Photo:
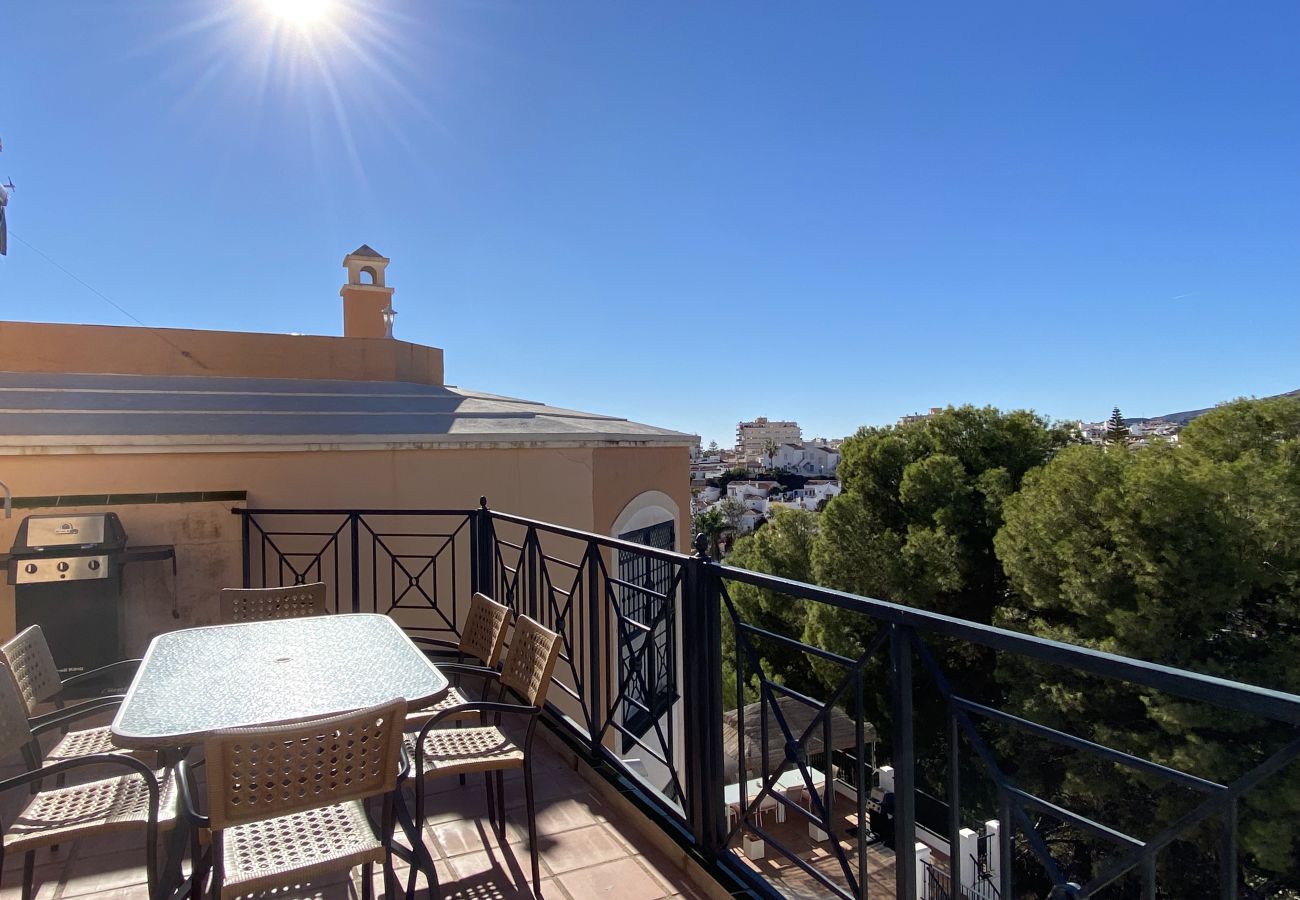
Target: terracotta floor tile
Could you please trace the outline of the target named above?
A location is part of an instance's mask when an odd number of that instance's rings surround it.
[[[537,755],[537,819],[542,891],[547,900],[582,900],[610,896],[620,900],[653,900],[670,895],[703,896],[664,858],[654,856],[647,841],[552,751],[544,747]],[[434,856],[440,884],[439,897],[430,897],[424,878],[417,883],[417,900],[506,900],[531,897],[531,868],[521,782],[516,776],[507,782],[507,845],[501,846],[487,821],[482,777],[461,787],[455,778],[431,780],[425,836],[426,845]],[[68,879],[62,895],[71,900],[144,900],[145,873],[142,835],[126,834],[63,845],[57,854],[39,851],[37,872],[38,900],[53,900],[63,879]],[[349,879],[341,874],[326,881],[256,895],[263,900],[357,900],[360,895],[359,869]],[[0,890],[0,900],[18,900],[21,856],[10,859]],[[404,892],[409,869],[399,862],[399,878]],[[382,897],[382,875],[375,873],[376,897]]]
[[[332,879],[327,883],[317,883],[307,882],[287,887],[242,896],[240,900],[355,900],[359,895],[350,879],[340,880]],[[87,900],[99,900],[98,896]]]
[[[490,873],[496,873],[500,880],[511,883],[523,883],[531,879],[531,859],[525,848],[516,846],[503,849],[494,845],[490,848],[457,856],[449,861],[455,878],[461,880]],[[550,874],[543,866],[543,874]]]
[[[594,814],[590,798],[585,797],[578,799],[564,799],[536,805],[536,824],[540,834],[554,834],[596,824],[600,821]],[[513,823],[526,833],[527,819],[523,808],[507,809],[507,821]]]
[[[478,818],[486,815],[485,791],[482,780],[472,781],[465,786],[429,794],[426,798],[425,825],[461,818]],[[443,781],[455,785],[455,779],[439,779]],[[409,807],[414,813],[414,802]]]
[[[482,851],[487,845],[497,843],[497,838],[488,819],[484,817],[454,819],[429,825],[425,830],[442,850],[444,856],[452,857],[471,852]]]
[[[440,900],[533,900],[534,896],[530,885],[519,886],[492,873],[445,883],[442,887]],[[541,896],[547,900],[567,900],[571,895],[566,894],[554,879],[544,879],[541,883]],[[416,894],[417,900],[429,900],[427,893],[421,892]]]
[[[35,887],[34,896],[37,900],[51,900],[61,884],[65,865],[61,862],[50,865],[38,865],[34,870],[33,883]],[[0,900],[18,900],[21,896],[22,854],[12,854],[7,858],[0,889]]]
[[[585,898],[615,897],[619,900],[659,900],[669,894],[661,885],[632,858],[626,858],[578,870],[557,876],[558,880],[574,898]]]
[[[85,858],[77,857],[68,865],[62,897],[79,896],[136,885],[143,886],[148,882],[143,859],[139,855],[133,854],[97,856]]]
[[[36,852],[36,867],[57,865],[62,866],[71,858],[74,841],[64,841],[55,852],[45,847]],[[16,871],[22,871],[22,861],[23,853],[5,853],[4,862],[5,883],[8,884],[9,873]],[[13,817],[0,820],[6,822],[13,822]]]
[[[557,874],[630,856],[628,850],[600,825],[586,827],[553,835],[549,846],[541,851],[541,858],[551,872]]]

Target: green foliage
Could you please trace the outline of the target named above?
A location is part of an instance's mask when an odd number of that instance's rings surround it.
[[[695,515],[693,522],[694,532],[705,536],[708,541],[709,555],[714,559],[721,558],[719,543],[728,526],[721,510],[717,506],[712,506]]]
[[[1291,692],[1300,690],[1300,398],[1226,404],[1198,419],[1183,432],[1180,446],[1155,445],[1128,453],[1109,453],[1094,447],[1071,447],[1026,480],[1023,490],[1005,503],[1006,524],[996,539],[997,554],[1022,602],[1000,612],[998,623],[1053,638]],[[1027,716],[1222,782],[1237,776],[1283,738],[1272,725],[1159,694],[1038,667],[1003,665],[1011,705]],[[1080,763],[1064,766],[1029,746],[1019,746],[1022,782],[1066,796],[1066,805],[1142,836],[1187,808],[1171,793],[1114,766]],[[1244,800],[1241,839],[1257,866],[1289,887],[1300,887],[1300,820],[1300,771],[1293,766]],[[1178,854],[1169,854],[1164,875],[1192,896],[1207,874],[1178,864]]]
[[[1056,449],[1070,442],[1070,433],[1030,412],[963,406],[895,428],[863,428],[844,443],[839,471],[844,491],[827,505],[814,567],[820,584],[988,623],[1006,596],[1006,582],[993,551],[993,538],[1002,521],[1002,506],[1030,469],[1042,465]]]
[[[741,501],[731,497],[726,497],[719,504],[718,508],[725,523],[725,530],[735,533],[739,528],[743,517],[747,509]]]
[[[709,486],[718,488],[725,493],[730,482],[737,480],[749,480],[750,474],[746,468],[742,466],[736,466],[729,469],[720,476],[707,479],[705,483]]]
[[[808,511],[777,507],[765,527],[738,540],[727,560],[727,565],[806,582],[814,580],[811,565],[812,548],[819,531],[818,515]],[[728,593],[743,622],[796,638],[803,639],[807,606],[781,594],[736,582],[728,582]],[[816,687],[806,656],[785,646],[769,643],[760,648],[766,675],[802,691]],[[730,615],[723,614],[723,638],[724,704],[729,710],[736,707],[736,642]],[[747,672],[745,702],[753,702],[758,697],[752,672]]]

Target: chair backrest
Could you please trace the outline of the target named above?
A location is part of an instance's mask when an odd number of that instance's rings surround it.
[[[29,715],[34,715],[38,704],[55,698],[61,692],[62,680],[40,625],[32,625],[1,646],[0,652],[4,657],[19,687]]]
[[[396,787],[407,701],[398,698],[379,705],[334,716],[280,725],[219,730],[204,741],[209,818],[215,830],[387,793]]]
[[[459,642],[459,649],[462,653],[476,658],[489,668],[496,668],[504,648],[510,613],[507,607],[492,600],[483,593],[477,592],[472,595],[470,607]]]
[[[8,757],[11,753],[30,743],[33,738],[28,718],[28,711],[21,688],[10,667],[6,664],[0,663],[0,758]]]
[[[307,617],[326,614],[326,585],[321,582],[308,584],[265,588],[226,588],[221,591],[220,622],[227,624]]]
[[[513,637],[503,665],[500,683],[522,696],[527,704],[540,707],[544,701],[559,654],[560,645],[559,636],[527,616],[522,616],[516,621]]]

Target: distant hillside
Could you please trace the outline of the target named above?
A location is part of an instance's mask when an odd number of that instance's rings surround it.
[[[1125,418],[1126,424],[1138,424],[1157,420],[1181,425],[1185,425],[1194,419],[1212,410],[1212,407],[1194,410],[1179,412],[1157,416]],[[1273,396],[1300,396],[1300,389]]]

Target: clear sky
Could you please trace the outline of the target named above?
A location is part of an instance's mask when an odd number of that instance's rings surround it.
[[[338,334],[342,255],[364,241],[389,256],[399,337],[446,348],[448,382],[698,432],[729,446],[738,418],[798,418],[808,435],[838,436],[933,405],[968,402],[1035,409],[1058,418],[1149,415],[1300,388],[1300,4],[1277,2],[681,2],[335,2],[330,20],[304,30],[271,18],[257,0],[53,1],[4,4],[0,58],[0,176],[14,178],[9,257],[0,259],[0,318],[131,325],[129,319],[35,253],[34,246],[149,325]]]

